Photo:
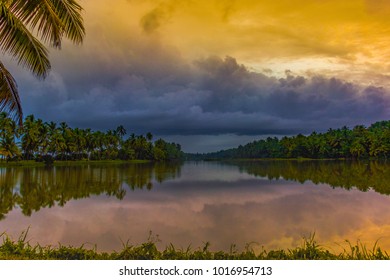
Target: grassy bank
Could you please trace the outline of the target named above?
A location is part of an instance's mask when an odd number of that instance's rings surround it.
[[[145,163],[152,162],[149,160],[95,160],[76,160],[72,161],[70,160],[68,161],[56,161],[51,165],[54,166],[72,166],[76,165],[95,164],[93,165],[100,164],[115,164],[136,163]],[[24,160],[20,161],[10,161],[8,162],[4,161],[0,161],[0,167],[11,167],[15,166],[30,167],[36,167],[45,166],[45,162],[38,162],[34,160]]]
[[[307,238],[303,238],[301,245],[295,248],[284,250],[274,250],[268,251],[264,250],[256,254],[252,249],[248,248],[241,252],[236,251],[234,245],[229,252],[217,251],[210,251],[208,242],[203,248],[193,249],[189,247],[185,249],[179,249],[172,245],[168,246],[163,250],[158,250],[155,241],[151,240],[136,246],[125,244],[120,252],[99,252],[95,249],[87,249],[80,247],[61,246],[57,247],[48,246],[44,247],[39,245],[32,246],[26,240],[27,233],[23,233],[18,240],[11,240],[6,234],[2,234],[3,242],[0,248],[0,259],[5,260],[390,260],[390,255],[375,245],[371,249],[367,249],[366,246],[358,242],[354,245],[347,242],[347,247],[342,253],[336,254],[329,251],[322,247],[315,241],[314,237]]]

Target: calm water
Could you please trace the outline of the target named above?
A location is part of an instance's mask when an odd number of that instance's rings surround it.
[[[228,250],[233,243],[241,250],[250,242],[254,248],[287,248],[301,244],[302,238],[315,232],[317,241],[337,251],[341,249],[347,239],[354,243],[359,240],[371,247],[378,238],[381,247],[390,251],[390,165],[376,162],[365,163],[349,162],[244,162],[232,164],[210,162],[171,164],[86,165],[82,166],[41,168],[0,168],[0,232],[6,232],[16,239],[20,233],[30,227],[28,236],[31,243],[52,244],[97,246],[98,250],[110,251],[122,249],[122,242],[128,241],[132,244],[139,244],[147,240],[150,230],[155,238],[158,234],[160,249],[171,243],[186,248],[189,244],[193,248],[201,247],[206,241],[211,242],[211,250]]]

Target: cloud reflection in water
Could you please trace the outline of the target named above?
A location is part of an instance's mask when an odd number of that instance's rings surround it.
[[[304,183],[282,180],[267,180],[238,170],[237,166],[222,165],[217,163],[203,163],[199,165],[187,163],[181,167],[179,178],[174,178],[158,183],[153,176],[149,177],[153,183],[153,190],[141,189],[128,190],[123,200],[103,194],[93,195],[86,199],[70,200],[62,207],[43,208],[29,217],[23,216],[19,209],[12,210],[0,224],[1,231],[6,231],[15,238],[24,230],[30,226],[29,240],[43,244],[59,244],[78,246],[85,244],[89,246],[97,245],[98,250],[120,250],[123,242],[129,240],[130,244],[138,244],[147,240],[150,230],[161,239],[158,247],[163,248],[171,242],[177,247],[200,247],[209,240],[212,250],[228,250],[232,244],[236,244],[242,250],[247,243],[256,242],[267,249],[289,248],[300,244],[303,237],[315,232],[316,238],[320,243],[338,250],[343,249],[335,243],[342,244],[347,239],[353,243],[359,240],[371,247],[377,239],[383,249],[390,250],[390,197],[373,191],[363,192],[356,189],[348,190],[340,188],[331,189],[326,183],[316,185],[309,181]]]

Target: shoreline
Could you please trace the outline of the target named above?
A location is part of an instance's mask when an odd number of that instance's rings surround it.
[[[331,161],[359,162],[372,161],[387,161],[383,159],[373,158],[359,159],[337,158],[325,158],[321,159],[309,158],[239,158],[235,159],[233,158],[231,159],[206,159],[194,160],[190,159],[186,160],[181,160],[181,162],[247,162],[276,162],[280,161],[293,162],[318,161],[322,161],[326,162]],[[73,165],[96,164],[116,164],[151,163],[158,162],[162,163],[167,162],[173,162],[171,161],[165,161],[143,160],[133,159],[135,160],[63,160],[57,160],[53,162],[50,166],[62,166]],[[27,160],[22,160],[18,161],[0,161],[0,167],[23,166],[30,166],[34,167],[43,166],[47,166],[43,161]]]
[[[150,163],[155,161],[149,160],[74,160],[70,160],[68,161],[54,161],[53,164],[49,165],[50,166],[71,166],[78,165],[99,164],[125,164],[130,163],[128,164]],[[34,160],[23,160],[19,161],[11,161],[7,162],[3,161],[0,161],[0,168],[3,167],[42,167],[49,166],[42,162],[38,162]]]
[[[176,248],[172,243],[163,250],[159,250],[156,245],[156,241],[149,238],[148,241],[138,245],[131,245],[124,242],[122,251],[104,252],[98,252],[95,245],[95,249],[85,249],[83,245],[79,247],[65,246],[60,244],[58,247],[37,245],[33,246],[26,240],[28,231],[21,234],[17,241],[12,240],[4,233],[0,234],[3,238],[3,242],[0,246],[0,260],[390,260],[390,255],[379,247],[376,241],[371,250],[365,245],[358,241],[354,244],[346,241],[347,249],[340,253],[335,253],[318,244],[313,235],[308,238],[303,237],[301,245],[294,248],[287,249],[267,250],[263,249],[260,253],[256,253],[248,245],[244,251],[238,252],[233,245],[229,252],[223,251],[209,251],[210,242],[206,242],[203,248],[191,249],[189,245],[187,248]]]

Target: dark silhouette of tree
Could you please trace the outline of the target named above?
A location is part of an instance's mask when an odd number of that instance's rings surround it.
[[[85,31],[81,14],[82,7],[74,0],[2,0],[0,3],[0,47],[4,53],[7,53],[17,60],[18,64],[30,71],[39,78],[46,78],[51,67],[48,55],[48,51],[43,43],[48,43],[51,47],[61,49],[62,38],[65,37],[77,44],[82,43],[85,33]],[[11,118],[16,120],[21,126],[23,119],[23,113],[17,85],[14,79],[3,64],[0,61],[0,110],[5,111],[10,113]]]

